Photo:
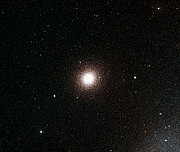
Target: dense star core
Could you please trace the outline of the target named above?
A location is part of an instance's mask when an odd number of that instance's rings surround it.
[[[85,85],[89,85],[88,86],[93,84],[95,80],[95,77],[93,73],[86,73],[82,76],[82,80]]]

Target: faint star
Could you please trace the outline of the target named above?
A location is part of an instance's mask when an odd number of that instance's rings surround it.
[[[95,18],[96,17],[100,16],[98,14],[94,14]]]

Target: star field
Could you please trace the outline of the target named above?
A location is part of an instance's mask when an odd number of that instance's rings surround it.
[[[1,28],[0,32],[1,46],[0,64],[1,68],[0,76],[1,80],[0,89],[1,102],[0,141],[0,152],[27,152],[31,151],[38,152],[180,152],[180,83],[179,79],[180,71],[180,47],[179,26],[180,4],[176,1],[136,1],[130,0],[80,1],[76,0],[46,1],[31,0],[25,2],[13,1],[4,1],[0,3]]]

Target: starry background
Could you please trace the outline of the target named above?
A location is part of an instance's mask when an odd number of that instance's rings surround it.
[[[179,79],[180,68],[180,4],[176,1],[134,1],[116,0],[93,1],[85,0],[51,1],[39,1],[35,0],[25,1],[12,1],[0,1],[0,29],[1,48],[0,63],[1,67],[0,78],[0,93],[1,99],[0,108],[0,148],[1,152],[27,151],[42,152],[147,152],[180,152],[180,83]],[[99,84],[90,90],[85,90],[78,86],[77,75],[88,67],[98,72],[100,79]]]

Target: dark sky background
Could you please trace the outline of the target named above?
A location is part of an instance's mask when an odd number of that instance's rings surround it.
[[[0,78],[0,152],[7,152],[101,152],[180,152],[180,83],[179,79],[180,71],[180,3],[176,1],[160,1],[109,0],[93,1],[64,0],[55,1],[51,0],[7,1],[0,1],[0,32],[1,46],[0,63],[1,67]],[[78,77],[80,73],[92,68],[100,77],[100,81],[89,89],[84,89]]]

